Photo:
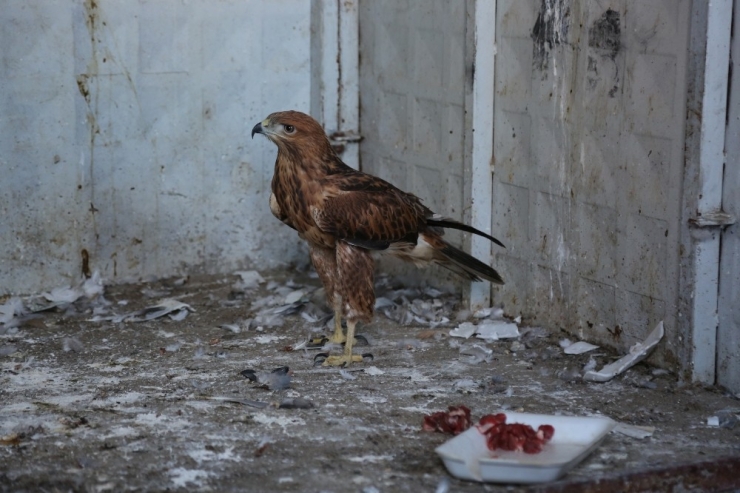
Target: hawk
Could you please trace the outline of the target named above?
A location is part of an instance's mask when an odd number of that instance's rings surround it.
[[[435,213],[425,206],[418,197],[399,189],[383,179],[352,169],[339,158],[320,124],[310,116],[297,111],[274,112],[252,128],[252,136],[262,134],[278,147],[269,203],[271,213],[298,233],[308,243],[311,260],[325,288],[328,303],[334,311],[335,330],[330,342],[345,343],[344,355],[328,357],[324,365],[348,365],[363,358],[352,353],[357,322],[370,322],[375,305],[373,252],[384,252],[420,266],[437,264],[471,281],[485,280],[502,285],[503,280],[496,270],[445,241],[444,228],[451,228],[479,235],[503,247],[497,239],[468,225]],[[341,319],[347,320],[347,335],[343,334]]]

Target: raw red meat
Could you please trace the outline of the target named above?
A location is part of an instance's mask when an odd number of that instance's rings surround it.
[[[471,413],[470,409],[463,405],[458,406],[450,406],[447,412],[442,411],[424,416],[423,429],[427,431],[435,431],[457,435],[468,429],[471,425]]]
[[[501,413],[494,415],[486,415],[481,418],[476,428],[486,437],[486,442],[489,449],[494,450],[522,451],[529,454],[540,453],[543,445],[551,439],[554,433],[554,428],[550,425],[541,425],[536,432],[531,426],[518,423],[506,424],[506,414]]]
[[[476,427],[485,437],[488,448],[494,450],[520,451],[525,453],[532,454],[541,452],[543,445],[550,441],[554,433],[554,427],[546,424],[539,426],[536,431],[529,425],[518,423],[506,424],[507,416],[503,413],[484,415]],[[427,431],[435,431],[457,435],[468,429],[471,425],[471,411],[465,406],[450,406],[448,411],[443,411],[424,416],[423,429]]]
[[[548,441],[551,439],[554,434],[554,427],[550,425],[542,425],[538,427],[537,437],[541,439]]]
[[[501,413],[494,415],[486,415],[481,418],[477,426],[478,430],[482,433],[486,433],[490,429],[498,425],[504,424],[506,420],[506,414]]]

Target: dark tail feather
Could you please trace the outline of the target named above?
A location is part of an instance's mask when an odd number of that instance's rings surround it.
[[[471,233],[481,236],[504,248],[506,248],[504,244],[497,239],[473,227],[449,218],[444,218],[436,219],[428,218],[426,222],[431,226],[435,226],[445,228],[455,229]]]
[[[479,280],[484,279],[497,284],[504,284],[503,280],[497,271],[479,260],[449,244],[445,244],[445,247],[439,251],[454,265],[442,265],[459,274],[463,274],[457,269],[460,269],[466,273],[468,278],[472,280]]]

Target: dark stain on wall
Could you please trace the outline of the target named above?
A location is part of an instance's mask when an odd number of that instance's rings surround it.
[[[532,30],[531,37],[534,43],[533,52],[533,64],[535,69],[544,70],[548,68],[550,56],[550,52],[558,45],[567,43],[567,39],[570,20],[570,0],[542,0],[537,18]]]
[[[611,87],[608,91],[609,97],[614,97],[620,89],[620,81],[619,66],[616,59],[621,49],[621,28],[620,13],[609,8],[590,26],[588,42],[589,48],[587,72],[587,80],[589,88],[595,90],[601,80],[611,78]]]
[[[602,56],[608,57],[614,60],[621,48],[621,38],[620,13],[613,10],[609,9],[597,20],[596,20],[589,30],[589,46]]]

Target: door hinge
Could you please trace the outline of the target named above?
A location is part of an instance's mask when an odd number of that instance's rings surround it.
[[[730,226],[736,223],[736,218],[734,215],[721,211],[699,214],[689,220],[689,225],[699,228],[716,228],[714,227],[722,228]]]
[[[328,136],[331,144],[337,154],[342,154],[346,148],[346,144],[351,143],[357,143],[361,141],[363,137],[357,133],[353,131],[336,131]]]

